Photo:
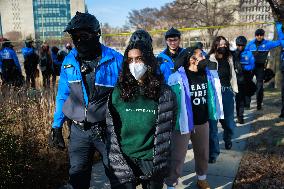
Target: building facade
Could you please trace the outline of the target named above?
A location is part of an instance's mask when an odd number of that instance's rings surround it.
[[[242,22],[269,22],[273,21],[272,11],[270,6],[268,2],[264,0],[241,0],[242,2],[239,14],[241,23]]]
[[[31,36],[42,40],[53,38],[60,38],[64,35],[63,31],[71,17],[75,15],[76,11],[85,12],[85,0],[11,0],[7,1],[0,1],[0,12],[2,23],[2,32],[4,36],[8,33],[14,31],[21,32],[22,37],[24,40],[27,36]]]
[[[247,26],[242,28],[243,32],[249,37],[247,38],[254,38],[254,33],[257,28],[263,28],[266,32],[266,38],[272,40],[274,36],[274,25],[270,23],[274,22],[274,20],[271,8],[269,4],[266,0],[241,0],[241,4],[239,13],[239,17],[238,21],[241,23],[254,23],[261,22],[265,24]]]
[[[64,29],[66,26],[71,17],[70,10],[70,0],[33,0],[33,10],[34,22],[35,34],[36,38],[42,38],[40,39],[51,38],[59,38],[64,35],[63,33]]]
[[[8,33],[16,31],[21,33],[23,37],[30,35],[34,35],[34,22],[33,13],[32,0],[3,0],[1,1],[0,2],[0,10],[1,18],[2,32],[4,36]]]

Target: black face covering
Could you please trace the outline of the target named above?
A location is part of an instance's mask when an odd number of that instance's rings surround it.
[[[93,37],[87,40],[73,40],[73,42],[78,52],[80,58],[88,60],[96,59],[95,58],[101,55],[101,46],[99,41],[99,37],[97,36],[93,36]]]
[[[220,47],[217,49],[217,53],[220,54],[221,54],[225,55],[227,52],[227,48],[225,47]]]
[[[229,51],[227,47],[220,47],[217,49],[217,53],[223,55],[221,59],[225,59],[229,57]]]
[[[204,72],[206,68],[207,64],[207,61],[205,60],[201,60],[198,64],[197,66],[198,72]]]
[[[31,48],[32,48],[32,44],[30,43],[26,43],[26,47]]]

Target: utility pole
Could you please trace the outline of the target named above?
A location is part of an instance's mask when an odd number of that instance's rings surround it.
[[[2,25],[1,16],[1,12],[0,15],[0,38],[4,37],[3,36]]]
[[[103,24],[101,23],[100,22],[101,35],[100,41],[103,45],[104,42],[103,37],[102,28]]]
[[[43,7],[42,0],[40,0],[41,8],[41,19],[42,33],[42,37],[43,43],[45,41],[44,28],[44,24],[43,11]]]

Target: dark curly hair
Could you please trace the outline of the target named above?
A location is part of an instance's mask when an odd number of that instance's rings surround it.
[[[157,66],[158,66],[156,58],[153,53],[153,51],[148,45],[141,41],[139,41],[134,43],[130,43],[125,50],[123,62],[122,71],[119,78],[118,85],[120,92],[120,97],[126,102],[132,99],[140,92],[140,87],[142,87],[143,95],[148,98],[152,99],[156,101],[159,99],[160,94],[160,90],[163,79],[161,75],[157,74]],[[127,62],[128,58],[128,52],[133,49],[140,49],[142,56],[143,63],[147,66],[147,70],[145,74],[142,86],[139,86],[138,82],[130,72],[129,67],[129,63]]]

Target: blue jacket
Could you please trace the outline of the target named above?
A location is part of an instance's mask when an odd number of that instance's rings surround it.
[[[117,81],[122,66],[123,56],[119,53],[101,44],[102,52],[102,56],[100,61],[96,70],[94,85],[104,92],[99,94],[96,93],[94,101],[89,102],[85,87],[82,81],[82,76],[81,74],[79,62],[76,60],[77,52],[75,48],[67,55],[62,63],[57,95],[56,100],[56,109],[54,115],[54,121],[52,127],[54,128],[61,127],[67,117],[72,120],[79,121],[79,122],[86,121],[94,123],[95,122],[103,121],[105,117],[106,100],[110,91],[115,85]],[[99,115],[96,113],[99,112]]]
[[[20,72],[21,73],[22,73],[20,63],[19,65],[19,61],[15,51],[11,48],[6,47],[0,50],[0,61],[1,69],[2,71],[2,67],[3,61],[8,60],[13,60],[14,63],[17,68]]]
[[[35,51],[33,47],[29,48],[31,47],[26,47],[22,48],[22,53],[24,57],[24,59],[28,58],[26,57],[35,53]]]
[[[51,56],[52,58],[53,64],[58,65],[62,64],[62,62],[59,62],[57,58],[57,53],[55,53],[51,52]]]
[[[281,71],[284,71],[284,39],[283,41],[282,39],[281,44],[282,49],[280,59],[281,57],[280,61],[281,59],[280,67]]]
[[[209,55],[202,49],[201,48],[202,55],[205,57],[207,57]]]
[[[282,23],[280,22],[276,22],[276,28],[278,36],[279,41],[280,40],[284,40],[284,34],[282,30]]]
[[[255,65],[255,59],[252,53],[253,52],[247,51],[243,51],[240,55],[240,63],[243,69],[243,70],[248,71],[252,71],[254,69]]]
[[[257,47],[256,43],[256,39],[254,39],[247,44],[245,48],[245,51],[250,51],[253,53],[255,60],[255,64],[258,65],[258,64],[265,65],[266,63],[268,54],[270,50],[276,47],[280,46],[280,40],[273,41],[265,40],[265,39],[261,42],[259,46]]]
[[[282,52],[281,50],[281,58],[280,56],[281,60],[280,68],[283,72],[284,70],[284,32],[282,30],[282,23],[280,22],[276,22],[276,27],[278,35],[279,40],[281,40],[280,44],[281,43]]]
[[[168,79],[171,74],[174,73],[175,70],[174,69],[175,64],[171,57],[170,57],[166,54],[166,50],[168,49],[166,49],[160,53],[157,58],[161,60],[160,65],[160,70],[162,75],[163,73],[164,78],[164,82],[167,84],[168,83]],[[183,50],[179,53],[181,53],[184,49],[181,49]]]

